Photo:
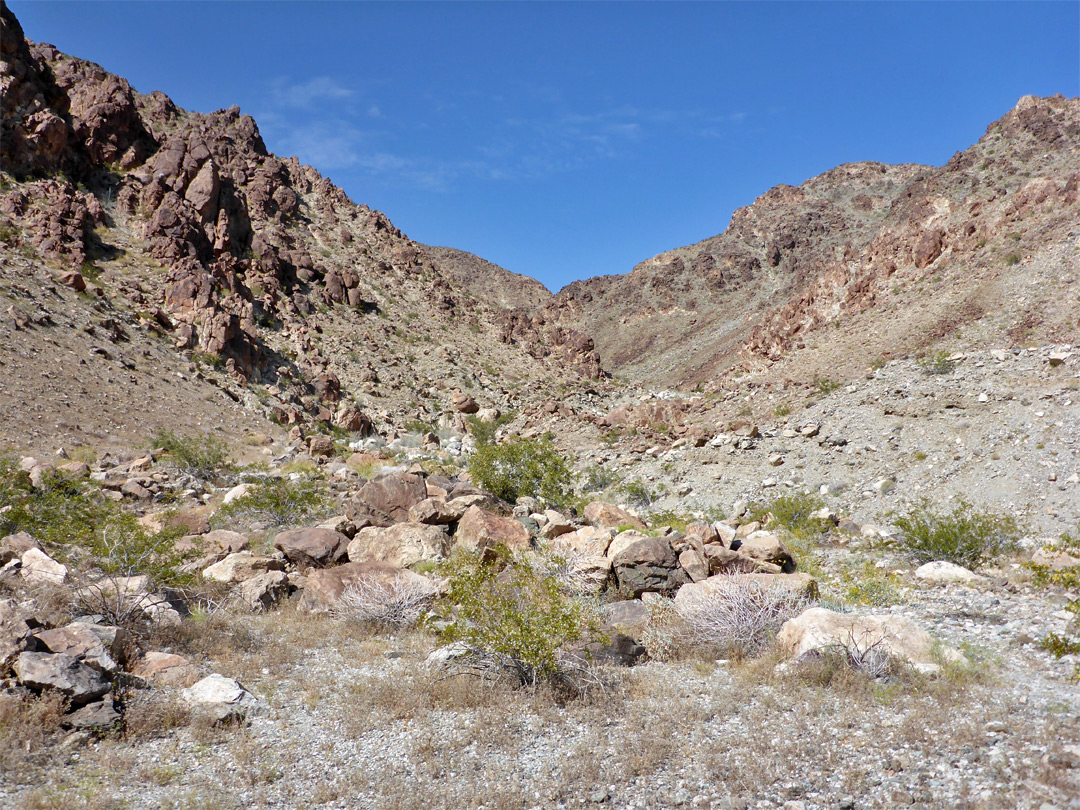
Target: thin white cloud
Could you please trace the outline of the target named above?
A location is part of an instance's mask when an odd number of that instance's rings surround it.
[[[318,76],[302,82],[291,82],[285,78],[276,79],[271,87],[272,99],[276,106],[298,109],[308,109],[327,101],[341,101],[354,97],[354,91],[330,76]]]

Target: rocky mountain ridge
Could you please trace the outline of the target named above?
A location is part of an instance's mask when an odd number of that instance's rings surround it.
[[[204,114],[182,111],[159,91],[144,95],[98,66],[27,41],[7,6],[2,11],[4,60],[3,187],[0,197],[0,277],[9,293],[6,346],[13,351],[35,320],[120,323],[124,341],[160,336],[170,342],[178,363],[200,365],[230,397],[286,426],[332,425],[349,431],[392,431],[409,421],[431,424],[462,419],[450,404],[452,391],[465,391],[485,405],[505,409],[517,402],[523,382],[541,379],[572,386],[601,372],[589,338],[543,319],[506,319],[501,308],[470,295],[382,214],[355,203],[313,168],[269,154],[253,120],[235,108]],[[115,386],[100,380],[83,394],[97,401],[87,417],[106,401],[126,401],[139,414],[132,386]],[[38,401],[51,395],[42,389],[23,393]]]
[[[1076,230],[1080,156],[1080,99],[1025,97],[981,138],[940,168],[911,165],[848,164],[797,186],[778,186],[736,212],[723,234],[640,263],[630,274],[573,282],[548,305],[566,323],[593,335],[606,365],[620,375],[650,384],[714,387],[732,373],[774,370],[776,379],[829,372],[850,378],[873,359],[919,354],[931,347],[957,350],[992,343],[1018,344],[1074,340],[1080,326],[1071,314],[1077,307],[1076,269],[1080,266],[1080,232]]]

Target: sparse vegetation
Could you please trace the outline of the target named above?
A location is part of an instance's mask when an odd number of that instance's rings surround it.
[[[213,479],[231,471],[228,451],[225,443],[209,434],[199,437],[187,438],[179,436],[169,431],[162,431],[155,434],[151,441],[151,446],[164,452],[168,461],[182,471],[196,478],[204,480]]]
[[[816,377],[812,384],[819,394],[823,396],[827,395],[837,390],[842,387],[842,383],[830,379],[825,377]]]
[[[695,648],[707,650],[710,654],[739,658],[754,657],[767,647],[784,622],[802,612],[810,604],[806,598],[783,586],[768,587],[733,576],[726,580],[716,580],[709,592],[695,592],[691,598],[681,599],[674,603],[674,608],[682,623],[680,633],[685,642]]]
[[[922,371],[928,375],[943,375],[950,374],[955,370],[956,362],[952,359],[948,351],[943,350],[935,353],[926,355],[918,359],[917,363]]]
[[[751,507],[750,514],[751,520],[765,521],[768,517],[770,525],[774,524],[783,528],[794,537],[800,540],[808,540],[826,533],[831,526],[829,521],[814,517],[813,513],[823,508],[825,504],[820,497],[806,492],[780,496],[765,505]]]
[[[942,560],[973,569],[985,562],[996,559],[1015,550],[1021,533],[1021,528],[1017,520],[1009,515],[988,510],[980,511],[965,501],[961,501],[949,512],[937,512],[929,501],[924,499],[904,514],[893,517],[893,521],[903,534],[902,539],[893,542],[897,548],[920,562]]]
[[[522,496],[536,497],[557,508],[572,502],[573,477],[569,466],[549,438],[533,439],[513,437],[503,443],[479,442],[476,451],[469,460],[468,469],[475,482],[497,496],[512,503]]]
[[[575,669],[563,654],[567,645],[582,639],[591,628],[590,615],[583,601],[567,594],[556,576],[534,560],[501,547],[491,560],[465,551],[456,555],[440,571],[448,580],[448,588],[443,601],[445,609],[455,620],[440,633],[445,641],[461,641],[483,655],[473,663],[482,668],[492,664],[500,674],[510,673],[521,685],[534,686],[540,683],[567,685]]]
[[[333,500],[323,480],[315,475],[298,475],[298,478],[273,478],[257,483],[251,491],[219,509],[214,518],[215,525],[224,527],[239,523],[269,529],[294,526],[319,518],[327,517],[333,510]]]
[[[660,497],[658,492],[654,490],[647,484],[640,480],[635,480],[624,483],[619,487],[619,491],[632,506],[641,509],[646,509],[650,506]]]

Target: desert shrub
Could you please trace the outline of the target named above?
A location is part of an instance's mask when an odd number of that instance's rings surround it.
[[[956,362],[952,360],[948,351],[940,351],[933,354],[929,354],[917,360],[917,364],[923,372],[928,375],[943,375],[952,373],[956,366]]]
[[[601,492],[612,486],[617,485],[621,480],[620,476],[614,471],[606,467],[594,463],[584,470],[581,476],[581,491],[586,493],[595,492]]]
[[[624,496],[628,503],[637,508],[641,509],[645,509],[652,505],[660,496],[659,493],[650,488],[647,484],[639,480],[634,480],[621,485],[619,488],[620,493]]]
[[[57,471],[45,471],[39,486],[32,486],[29,475],[18,468],[17,463],[9,456],[0,456],[0,536],[25,530],[48,547],[57,548],[90,544],[99,528],[120,510],[117,506],[101,497],[99,489],[91,482],[80,480]]]
[[[473,435],[478,445],[494,443],[497,431],[502,427],[512,422],[516,415],[516,411],[510,411],[499,415],[494,421],[488,422],[481,421],[477,415],[471,415],[466,417],[469,433]]]
[[[826,520],[813,517],[813,513],[823,508],[825,504],[820,497],[807,493],[797,493],[778,497],[768,504],[751,508],[750,516],[752,520],[764,521],[767,517],[772,516],[770,522],[783,528],[794,537],[800,540],[807,540],[825,533],[830,529],[830,523]]]
[[[0,695],[0,771],[14,783],[35,780],[36,774],[31,768],[47,765],[50,750],[49,744],[60,730],[60,722],[66,708],[63,697],[56,692],[48,692],[38,697],[7,692]]]
[[[178,436],[170,431],[162,431],[155,434],[151,441],[152,446],[164,450],[169,462],[182,471],[199,479],[213,479],[230,470],[227,447],[224,442],[208,434],[197,438],[186,438]]]
[[[31,487],[29,480],[9,458],[0,458],[0,535],[25,531],[37,539],[50,554],[75,567],[72,576],[76,585],[76,600],[85,612],[104,614],[112,623],[127,624],[141,609],[137,604],[146,591],[161,587],[183,587],[191,584],[193,576],[182,569],[189,556],[175,550],[175,542],[182,532],[178,529],[168,529],[157,533],[149,531],[119,505],[102,497],[100,490],[91,482],[79,480],[57,472],[45,472],[39,487]],[[123,582],[127,577],[146,576],[145,587],[137,592]]]
[[[403,577],[386,580],[374,575],[360,578],[343,591],[336,612],[338,616],[378,631],[393,631],[407,629],[417,624],[433,603],[437,591],[429,583]]]
[[[945,560],[971,569],[1016,550],[1022,528],[1015,518],[1007,514],[990,511],[978,511],[969,503],[960,500],[950,513],[936,512],[926,498],[905,514],[893,517],[893,521],[903,534],[903,538],[891,542],[918,562]]]
[[[682,623],[681,634],[686,643],[738,658],[752,657],[766,648],[785,621],[801,613],[810,604],[804,596],[781,586],[766,587],[760,583],[734,576],[718,580],[709,592],[696,591],[673,604]]]
[[[1080,565],[1061,568],[1056,570],[1048,566],[1028,561],[1025,566],[1032,574],[1032,582],[1038,586],[1052,585],[1068,589],[1080,589]],[[1062,534],[1059,539],[1044,546],[1043,551],[1051,553],[1065,552],[1075,557],[1080,557],[1080,526],[1075,536],[1069,533]]]
[[[895,576],[877,570],[868,565],[866,570],[859,574],[842,576],[840,586],[840,596],[848,603],[878,607],[887,607],[902,603],[905,599],[898,586]]]
[[[492,559],[463,551],[453,556],[441,569],[449,584],[443,600],[445,609],[456,618],[440,632],[444,641],[463,642],[474,651],[479,661],[511,675],[520,685],[533,686],[543,682],[557,685],[568,675],[567,658],[563,654],[564,648],[583,637],[590,628],[590,615],[583,601],[566,595],[558,579],[524,555],[517,555],[505,548],[499,548]]]
[[[273,528],[295,526],[317,518],[327,517],[334,510],[334,501],[322,479],[311,476],[294,479],[274,478],[259,482],[253,490],[219,509],[214,515],[213,522],[215,526],[226,526],[238,523]]]
[[[1058,658],[1068,655],[1080,655],[1080,599],[1070,601],[1064,609],[1075,616],[1066,630],[1065,634],[1050,633],[1039,642],[1040,646]],[[1080,663],[1074,665],[1072,678],[1080,683]]]
[[[514,437],[500,444],[479,443],[476,452],[469,458],[468,469],[474,481],[495,495],[512,503],[522,496],[536,497],[556,507],[572,502],[573,479],[570,467],[548,438],[532,439]]]
[[[813,385],[820,395],[827,395],[837,390],[842,387],[842,383],[830,379],[825,377],[814,377]]]

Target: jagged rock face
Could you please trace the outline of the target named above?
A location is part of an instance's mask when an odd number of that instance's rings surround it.
[[[0,53],[4,67],[0,83],[3,100],[3,117],[0,132],[0,158],[5,170],[19,178],[35,172],[52,172],[62,169],[68,156],[67,149],[70,130],[64,118],[67,111],[67,96],[56,84],[48,68],[33,58],[19,22],[5,5],[0,8]]]
[[[736,212],[724,234],[644,261],[629,274],[574,282],[545,307],[557,321],[593,335],[606,364],[626,375],[659,384],[709,382],[728,370],[747,371],[789,357],[792,370],[809,345],[815,357],[829,358],[823,328],[850,324],[848,331],[884,332],[859,314],[883,311],[900,324],[863,350],[898,356],[949,336],[994,310],[1000,321],[1013,321],[1005,340],[1034,339],[1031,329],[1043,329],[1048,339],[1070,328],[1064,310],[1045,318],[1045,307],[1011,290],[1030,262],[1050,273],[1064,255],[1076,258],[1069,231],[1080,216],[1076,203],[1080,154],[1080,99],[1025,97],[976,144],[940,168],[862,163],[842,166],[795,187],[778,186]],[[927,297],[927,281],[943,287]],[[816,364],[828,371],[826,358]]]
[[[111,300],[118,291],[151,329],[166,335],[174,348],[188,357],[210,357],[238,386],[267,385],[262,401],[267,414],[290,426],[327,422],[361,434],[373,431],[379,421],[438,420],[445,387],[478,387],[476,400],[484,407],[514,408],[509,390],[496,379],[507,371],[532,378],[572,380],[576,370],[589,379],[600,375],[599,357],[587,337],[542,317],[505,330],[500,302],[459,287],[451,268],[440,268],[430,253],[401,233],[384,215],[357,204],[313,168],[269,154],[254,120],[235,107],[206,114],[181,111],[161,92],[142,93],[97,65],[60,53],[51,45],[29,43],[7,6],[2,9],[4,117],[2,137],[4,184],[0,198],[0,262],[19,256],[48,259],[54,279],[79,269],[94,286],[85,293]]]

